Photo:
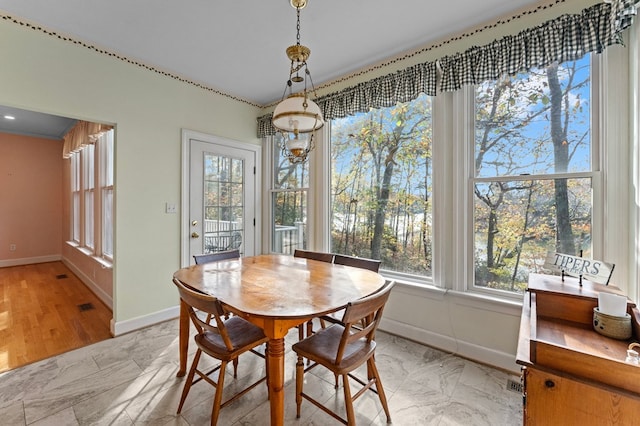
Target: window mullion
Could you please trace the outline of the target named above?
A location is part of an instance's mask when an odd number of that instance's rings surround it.
[[[612,282],[633,297],[636,291],[637,281],[634,271],[637,263],[637,247],[631,235],[638,235],[633,230],[635,226],[633,218],[633,183],[629,177],[635,175],[631,158],[632,148],[631,144],[629,107],[632,103],[629,73],[629,49],[608,49],[594,60],[594,68],[598,69],[602,86],[599,90],[593,88],[599,98],[599,108],[592,113],[599,119],[602,125],[597,135],[602,142],[596,152],[600,154],[599,163],[603,172],[601,182],[603,189],[601,197],[596,200],[594,215],[599,215],[598,226],[594,237],[601,240],[596,255],[603,260],[614,263],[616,267]]]
[[[453,214],[452,250],[451,258],[455,259],[455,263],[452,267],[452,288],[457,291],[464,292],[473,287],[474,267],[474,252],[473,233],[474,227],[472,178],[474,160],[473,155],[475,111],[475,87],[467,86],[455,93],[454,100],[454,108],[455,114],[452,120],[454,126],[453,135],[453,175],[452,179],[454,187]]]
[[[433,235],[433,263],[432,284],[443,288],[452,289],[455,285],[456,269],[462,266],[455,260],[457,257],[455,248],[457,248],[456,223],[460,218],[450,213],[458,211],[453,207],[456,203],[455,194],[459,193],[456,187],[460,182],[455,177],[459,174],[456,165],[460,164],[456,157],[455,147],[460,145],[456,140],[457,136],[455,99],[458,95],[448,92],[443,92],[434,97],[433,108]]]
[[[329,121],[317,134],[318,138],[315,150],[311,157],[309,171],[309,222],[312,226],[308,226],[309,242],[309,249],[328,252],[330,250],[331,216],[331,200],[330,202],[331,174],[330,134],[331,124]]]

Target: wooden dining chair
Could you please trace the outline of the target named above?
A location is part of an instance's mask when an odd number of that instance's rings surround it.
[[[178,289],[181,299],[188,307],[189,318],[198,331],[194,338],[198,348],[185,382],[177,413],[181,412],[184,403],[192,385],[203,379],[216,388],[211,417],[211,426],[216,425],[220,410],[267,379],[268,369],[267,357],[254,349],[259,346],[268,342],[268,338],[264,335],[263,330],[238,316],[233,316],[226,320],[223,318],[225,311],[221,303],[215,297],[191,290],[174,277],[173,281]],[[223,391],[226,367],[229,362],[237,361],[238,357],[246,352],[251,352],[260,357],[265,359],[266,375],[222,402]],[[202,352],[220,361],[219,365],[206,372],[199,369],[198,365]],[[198,316],[196,310],[210,314],[214,320],[210,323],[203,320]],[[210,376],[218,370],[217,382]],[[234,378],[237,378],[237,370],[234,364]]]
[[[307,251],[308,250],[295,249],[294,253],[294,257],[298,257],[321,261],[331,263],[333,262],[334,256],[332,253],[321,252]]]
[[[370,270],[378,273],[381,262],[380,260],[370,259],[338,254],[334,254],[334,264],[338,264]],[[319,319],[321,328],[326,328],[326,322],[335,323],[341,323],[341,318],[344,311],[340,311],[322,316]],[[311,334],[312,330],[307,330],[307,335]]]
[[[222,251],[212,253],[197,255],[193,256],[196,265],[197,265],[215,262],[224,260],[235,259],[240,259],[240,254],[239,249],[230,250]],[[206,322],[210,322],[212,316],[208,314]],[[237,368],[237,359],[234,362],[234,368]],[[228,319],[230,315],[228,312],[224,317]]]
[[[297,353],[296,374],[296,392],[297,418],[300,418],[302,400],[306,399],[336,419],[347,425],[355,425],[355,414],[352,403],[368,389],[377,394],[387,417],[387,423],[391,422],[387,401],[375,361],[375,334],[381,319],[384,307],[395,283],[391,280],[377,292],[369,296],[350,302],[347,306],[342,320],[343,324],[334,324],[293,345],[293,350]],[[347,418],[345,419],[303,391],[304,374],[318,365],[322,366],[343,378],[344,396]],[[368,379],[364,380],[354,375],[353,371],[366,362]],[[362,385],[361,389],[352,396],[349,380],[350,377]],[[305,357],[313,363],[305,369],[303,361]],[[365,325],[361,328],[352,327],[360,323]]]
[[[295,249],[294,253],[294,257],[303,258],[321,261],[329,263],[333,263],[334,257],[332,253],[321,252],[307,251],[308,250]],[[306,324],[306,328],[307,336],[313,334],[313,320],[309,320]],[[298,326],[299,340],[302,340],[304,337],[305,329],[305,325]]]
[[[240,254],[239,249],[235,249],[231,250],[223,251],[211,253],[198,255],[194,255],[193,257],[196,265],[202,264],[224,260],[240,258]]]
[[[380,267],[381,261],[379,260],[357,257],[340,254],[335,254],[333,263],[365,269],[372,270],[370,271],[378,272]]]

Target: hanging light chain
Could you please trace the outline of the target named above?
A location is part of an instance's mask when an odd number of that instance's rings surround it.
[[[300,6],[296,7],[297,17],[297,24],[296,28],[297,36],[297,45],[300,45]]]
[[[324,125],[321,112],[317,104],[308,98],[309,90],[317,97],[316,91],[307,62],[310,52],[308,47],[301,44],[301,9],[306,6],[308,0],[290,0],[291,5],[296,9],[296,44],[288,47],[286,53],[291,62],[290,70],[282,101],[276,106],[272,120],[274,126],[281,137],[279,142],[282,154],[292,164],[300,164],[306,161],[310,152],[315,149],[316,130]],[[293,94],[293,84],[304,82],[302,93]],[[287,91],[290,95],[285,98]]]

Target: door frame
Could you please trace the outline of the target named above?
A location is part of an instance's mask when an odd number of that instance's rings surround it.
[[[182,147],[181,205],[180,216],[180,225],[181,233],[180,237],[181,257],[180,263],[182,268],[190,265],[189,251],[190,233],[189,213],[190,209],[189,203],[190,199],[190,158],[191,140],[194,139],[200,142],[210,143],[222,147],[229,147],[237,149],[245,150],[252,153],[255,157],[255,185],[253,202],[255,206],[254,244],[253,252],[260,255],[262,246],[261,242],[262,232],[261,228],[262,218],[262,207],[262,148],[261,146],[186,129],[181,129]],[[249,228],[247,226],[245,233]]]

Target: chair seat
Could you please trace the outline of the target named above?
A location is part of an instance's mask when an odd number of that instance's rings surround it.
[[[324,366],[336,374],[344,374],[353,370],[365,362],[375,350],[376,344],[374,340],[367,342],[365,338],[354,341],[346,345],[344,351],[344,355],[340,363],[336,364],[335,359],[344,329],[340,324],[335,324],[319,331],[310,337],[293,345],[293,350],[301,356]]]
[[[230,360],[237,357],[239,353],[245,352],[248,346],[253,346],[258,342],[263,343],[268,341],[268,338],[264,335],[263,330],[240,317],[234,316],[223,322],[227,331],[234,350],[228,350],[221,335],[210,331],[199,334],[195,336],[196,344],[204,351],[210,355],[222,360]]]

